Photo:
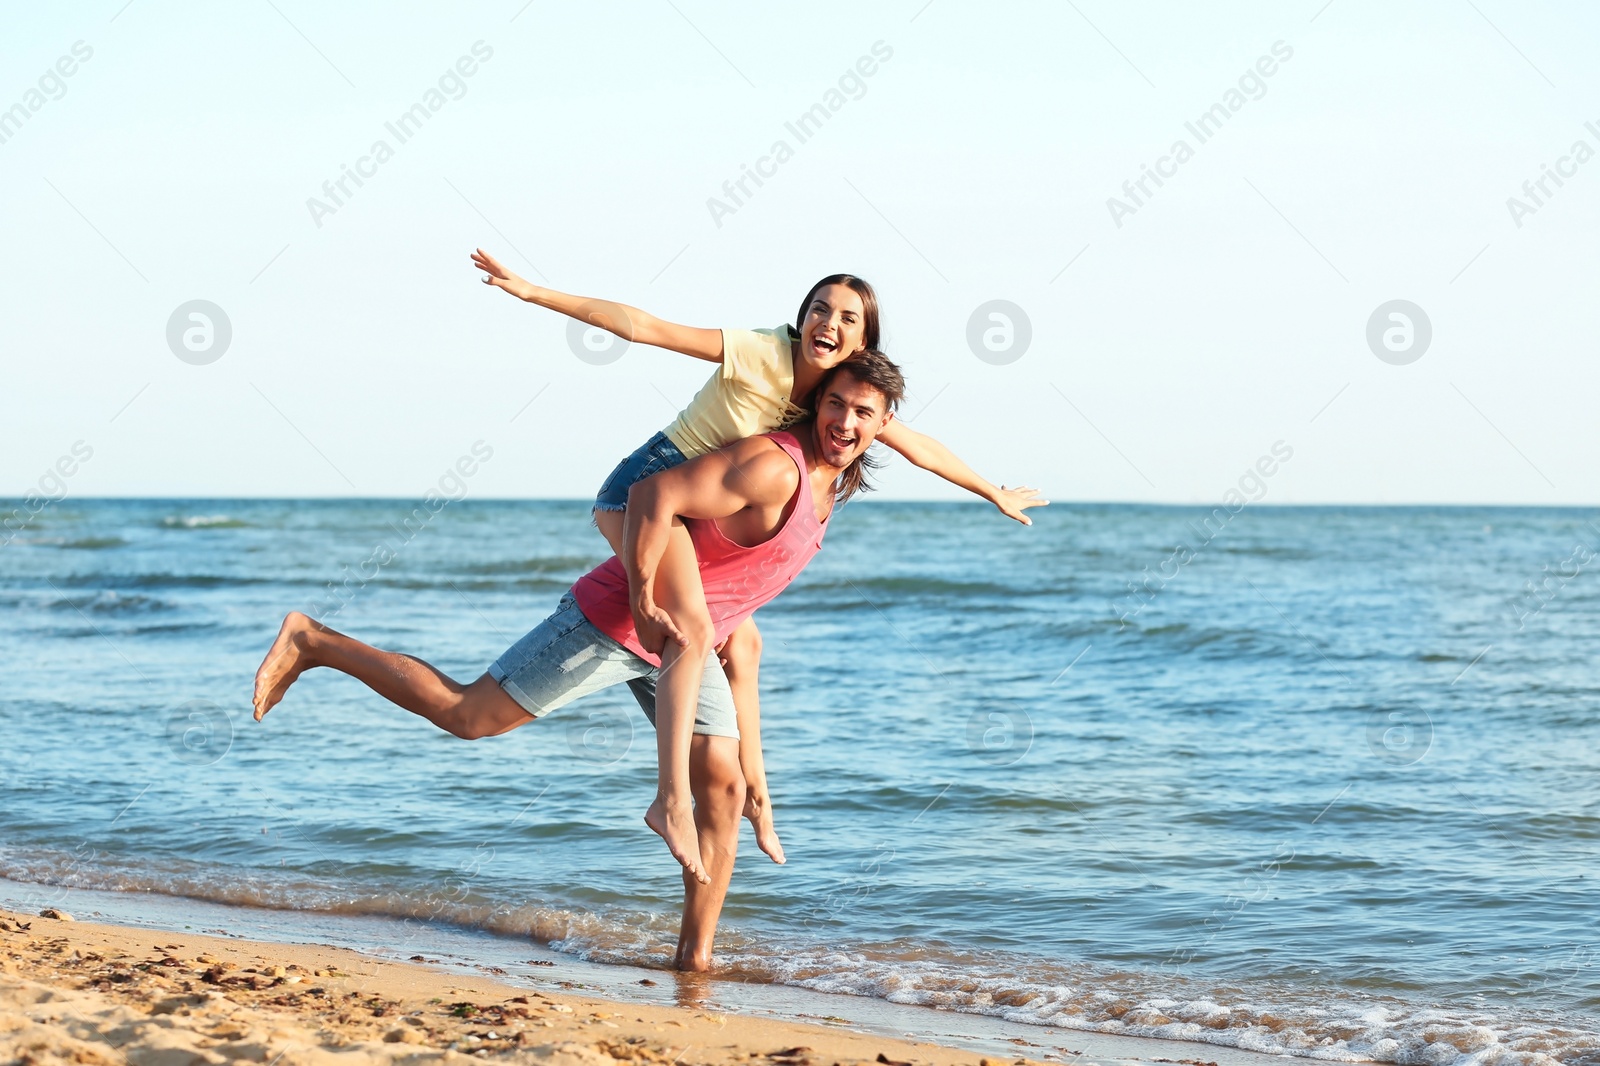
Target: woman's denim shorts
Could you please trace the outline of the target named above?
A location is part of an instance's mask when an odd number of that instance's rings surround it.
[[[658,432],[643,445],[619,463],[603,484],[594,504],[594,510],[625,511],[630,486],[638,481],[685,462],[686,457],[664,432]]]

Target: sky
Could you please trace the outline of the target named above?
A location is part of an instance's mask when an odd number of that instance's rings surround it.
[[[884,346],[911,384],[903,416],[997,482],[1039,486],[1051,500],[1216,503],[1234,489],[1262,503],[1595,504],[1600,157],[1600,77],[1587,51],[1600,27],[1593,5],[1472,0],[1146,3],[936,0],[788,5],[679,0],[433,4],[100,1],[10,7],[0,45],[0,357],[4,357],[0,492],[23,496],[56,470],[68,496],[421,496],[463,457],[493,453],[471,476],[471,497],[591,497],[615,462],[671,420],[707,376],[706,364],[645,346],[597,352],[559,316],[482,285],[467,257],[480,246],[537,284],[634,305],[667,319],[707,327],[771,328],[789,320],[817,277],[844,270],[872,281],[884,305]],[[884,498],[961,499],[960,491],[898,460],[882,475]]]

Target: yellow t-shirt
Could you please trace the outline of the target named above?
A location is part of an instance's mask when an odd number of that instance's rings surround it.
[[[723,330],[723,361],[719,369],[664,432],[687,458],[694,458],[749,436],[770,432],[803,412],[788,400],[795,379],[789,326],[783,325],[771,330]]]

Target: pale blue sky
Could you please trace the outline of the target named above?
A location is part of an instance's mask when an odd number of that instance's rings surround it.
[[[5,417],[0,427],[0,492],[22,494],[79,439],[94,449],[69,480],[72,495],[420,495],[479,439],[495,450],[471,481],[472,496],[590,497],[616,460],[666,423],[706,376],[705,364],[637,346],[608,366],[581,362],[567,346],[566,320],[481,286],[466,257],[479,244],[534,280],[704,326],[771,327],[787,319],[817,276],[846,269],[873,280],[885,304],[885,344],[913,385],[906,414],[995,480],[1032,482],[1055,499],[1217,502],[1279,440],[1294,453],[1265,480],[1265,502],[1594,502],[1599,160],[1576,164],[1519,228],[1506,203],[1583,140],[1600,150],[1594,7],[1481,0],[1180,4],[903,2],[772,5],[655,0],[609,4],[317,5],[295,0],[11,6],[0,42],[0,110],[20,104],[0,146]],[[1373,310],[1394,299],[1412,300],[1432,320],[1432,346],[1405,366],[1380,361],[1365,339]],[[177,359],[165,335],[173,310],[196,298],[221,306],[233,328],[229,350],[206,366]],[[974,309],[997,298],[1024,309],[1032,344],[1010,363],[980,360],[966,340]],[[319,227],[306,203],[382,138],[394,151]],[[1182,138],[1193,153],[1119,225],[1107,203]],[[738,209],[715,220],[707,202],[783,139],[793,152]],[[889,497],[958,497],[932,477],[897,463],[884,477]],[[444,77],[445,102],[405,144],[385,129]],[[1187,127],[1244,78],[1247,92],[1204,144]],[[817,103],[838,108],[804,144],[785,126]],[[93,53],[57,82],[48,72],[80,42]],[[1281,41],[1271,77],[1245,77]],[[447,76],[477,43],[492,56]]]

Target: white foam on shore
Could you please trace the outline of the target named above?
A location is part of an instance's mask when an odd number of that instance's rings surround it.
[[[1252,1052],[1338,1062],[1373,1061],[1408,1066],[1600,1066],[1600,1027],[1544,1012],[1507,1013],[1412,1003],[1399,997],[1242,982],[1221,983],[1193,976],[944,949],[934,945],[881,945],[851,950],[812,939],[788,942],[728,927],[719,936],[718,966],[732,978],[1082,1032],[1203,1044]],[[173,862],[165,870],[100,861],[62,864],[60,854],[0,848],[0,878],[36,883],[30,906],[55,905],[62,889],[149,893],[285,912],[398,920],[416,937],[434,923],[482,931],[512,942],[532,940],[591,963],[659,968],[668,965],[676,938],[677,915],[617,908],[601,913],[554,905],[518,904],[421,888],[365,889],[302,876],[228,871]]]
[[[1600,1063],[1600,1032],[1544,1019],[1511,1019],[1493,1012],[1418,1006],[1390,996],[1353,997],[1318,991],[1319,1003],[1308,1002],[1310,990],[1277,989],[1270,1002],[1236,986],[1222,998],[1202,980],[1131,971],[1108,975],[1083,966],[1070,982],[1061,982],[1062,966],[1047,975],[981,975],[968,966],[950,967],[945,960],[877,959],[863,954],[817,949],[809,951],[756,952],[731,960],[742,973],[830,993],[883,998],[890,1002],[989,1015],[1013,1022],[1107,1034],[1200,1043],[1255,1052],[1330,1061],[1377,1061],[1409,1066],[1551,1066]]]

